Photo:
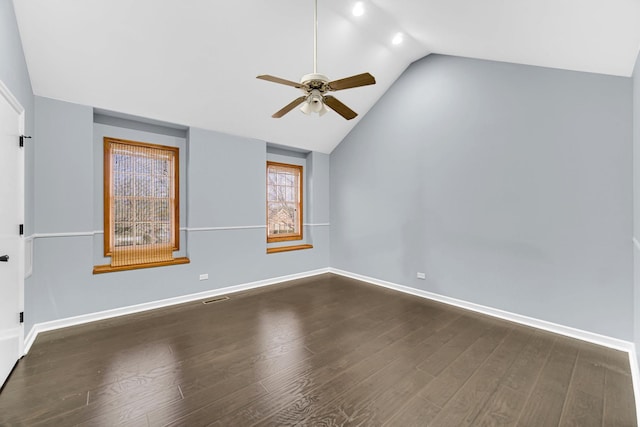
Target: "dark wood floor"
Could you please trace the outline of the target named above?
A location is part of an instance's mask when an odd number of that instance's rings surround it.
[[[99,425],[156,426],[160,425],[267,426],[298,425],[477,426],[509,425],[532,426],[636,426],[632,385],[627,354],[328,274],[231,296],[229,300],[206,305],[199,302],[40,334],[27,357],[21,360],[0,395],[0,425]]]

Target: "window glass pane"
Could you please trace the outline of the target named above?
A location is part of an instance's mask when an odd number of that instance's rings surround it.
[[[113,159],[112,163],[114,171],[121,172],[130,172],[131,170],[130,164],[131,158],[123,154],[117,153],[113,155]]]
[[[295,210],[294,206],[281,203],[275,203],[270,205],[269,210],[269,225],[272,232],[278,234],[295,232]]]
[[[116,222],[114,227],[115,241],[115,247],[129,246],[133,245],[133,227],[131,223]]]
[[[137,173],[148,174],[152,173],[153,169],[153,160],[141,154],[141,155],[135,157],[135,172]]]
[[[132,201],[128,199],[114,199],[114,213],[115,221],[118,222],[125,221],[129,220],[132,216]]]
[[[155,176],[154,181],[155,189],[154,187],[155,192],[154,196],[158,198],[164,198],[169,197],[169,189],[170,191],[169,182],[169,178],[164,176]]]
[[[157,200],[155,204],[154,220],[156,221],[169,222],[170,218],[170,204],[168,200]]]
[[[135,203],[135,220],[138,221],[145,221],[145,222],[153,220],[154,202],[151,200],[137,200]]]
[[[170,227],[168,223],[166,224],[155,224],[153,232],[156,243],[170,243],[171,238],[170,237]]]
[[[154,197],[153,186],[153,177],[146,175],[136,175],[136,196],[143,197]]]
[[[133,193],[133,182],[131,174],[116,174],[113,178],[113,194],[116,196],[131,196]]]
[[[155,239],[152,232],[152,225],[149,223],[135,223],[135,241],[136,245],[146,245],[155,243]]]
[[[277,191],[275,187],[273,186],[269,186],[268,191],[268,201],[273,201],[277,200]]]
[[[170,161],[166,160],[156,160],[155,169],[155,174],[163,176],[168,176],[169,174]]]

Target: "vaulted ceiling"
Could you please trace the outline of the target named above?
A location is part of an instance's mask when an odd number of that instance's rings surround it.
[[[640,44],[640,0],[363,0],[364,15],[356,17],[351,13],[356,0],[318,0],[318,71],[336,79],[367,71],[375,76],[378,84],[334,93],[336,97],[360,114],[355,120],[347,121],[331,111],[322,117],[306,116],[296,110],[277,120],[270,115],[301,94],[297,89],[255,79],[258,74],[270,74],[296,81],[313,70],[313,0],[13,0],[34,94],[138,116],[259,139],[269,142],[328,153],[344,138],[411,62],[431,53],[436,53],[630,77]],[[397,32],[404,35],[403,42],[394,46],[391,40]]]

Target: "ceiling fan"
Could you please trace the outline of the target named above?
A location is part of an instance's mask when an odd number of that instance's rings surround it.
[[[273,118],[280,118],[302,103],[301,111],[307,115],[316,112],[321,116],[325,114],[327,110],[325,106],[327,106],[346,119],[350,120],[356,117],[358,114],[336,98],[326,93],[341,90],[374,84],[376,83],[375,78],[370,73],[364,73],[332,81],[325,75],[317,73],[317,0],[314,0],[314,72],[303,76],[299,83],[292,81],[269,75],[260,75],[256,78],[293,87],[303,90],[304,95],[297,98],[272,115]]]

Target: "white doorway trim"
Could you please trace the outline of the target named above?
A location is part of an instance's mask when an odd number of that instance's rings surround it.
[[[24,135],[25,131],[25,110],[23,106],[4,83],[1,79],[0,81],[0,95],[5,99],[18,115],[18,129],[19,135]],[[25,255],[24,252],[24,242],[25,236],[20,236],[23,240],[21,258],[19,262],[19,288],[18,292],[19,296],[18,305],[19,312],[24,311],[24,281],[25,277],[24,264]],[[22,215],[24,219],[24,204],[26,200],[25,187],[26,183],[25,174],[26,159],[23,156],[23,165],[22,170],[23,178],[23,206]],[[21,327],[21,332],[19,335],[19,353],[20,355],[24,354],[24,340],[25,336],[24,331],[24,323]]]
[[[0,93],[10,104],[19,115],[19,132],[24,135],[25,119],[25,110],[17,99],[4,83],[1,79],[0,82]]]

